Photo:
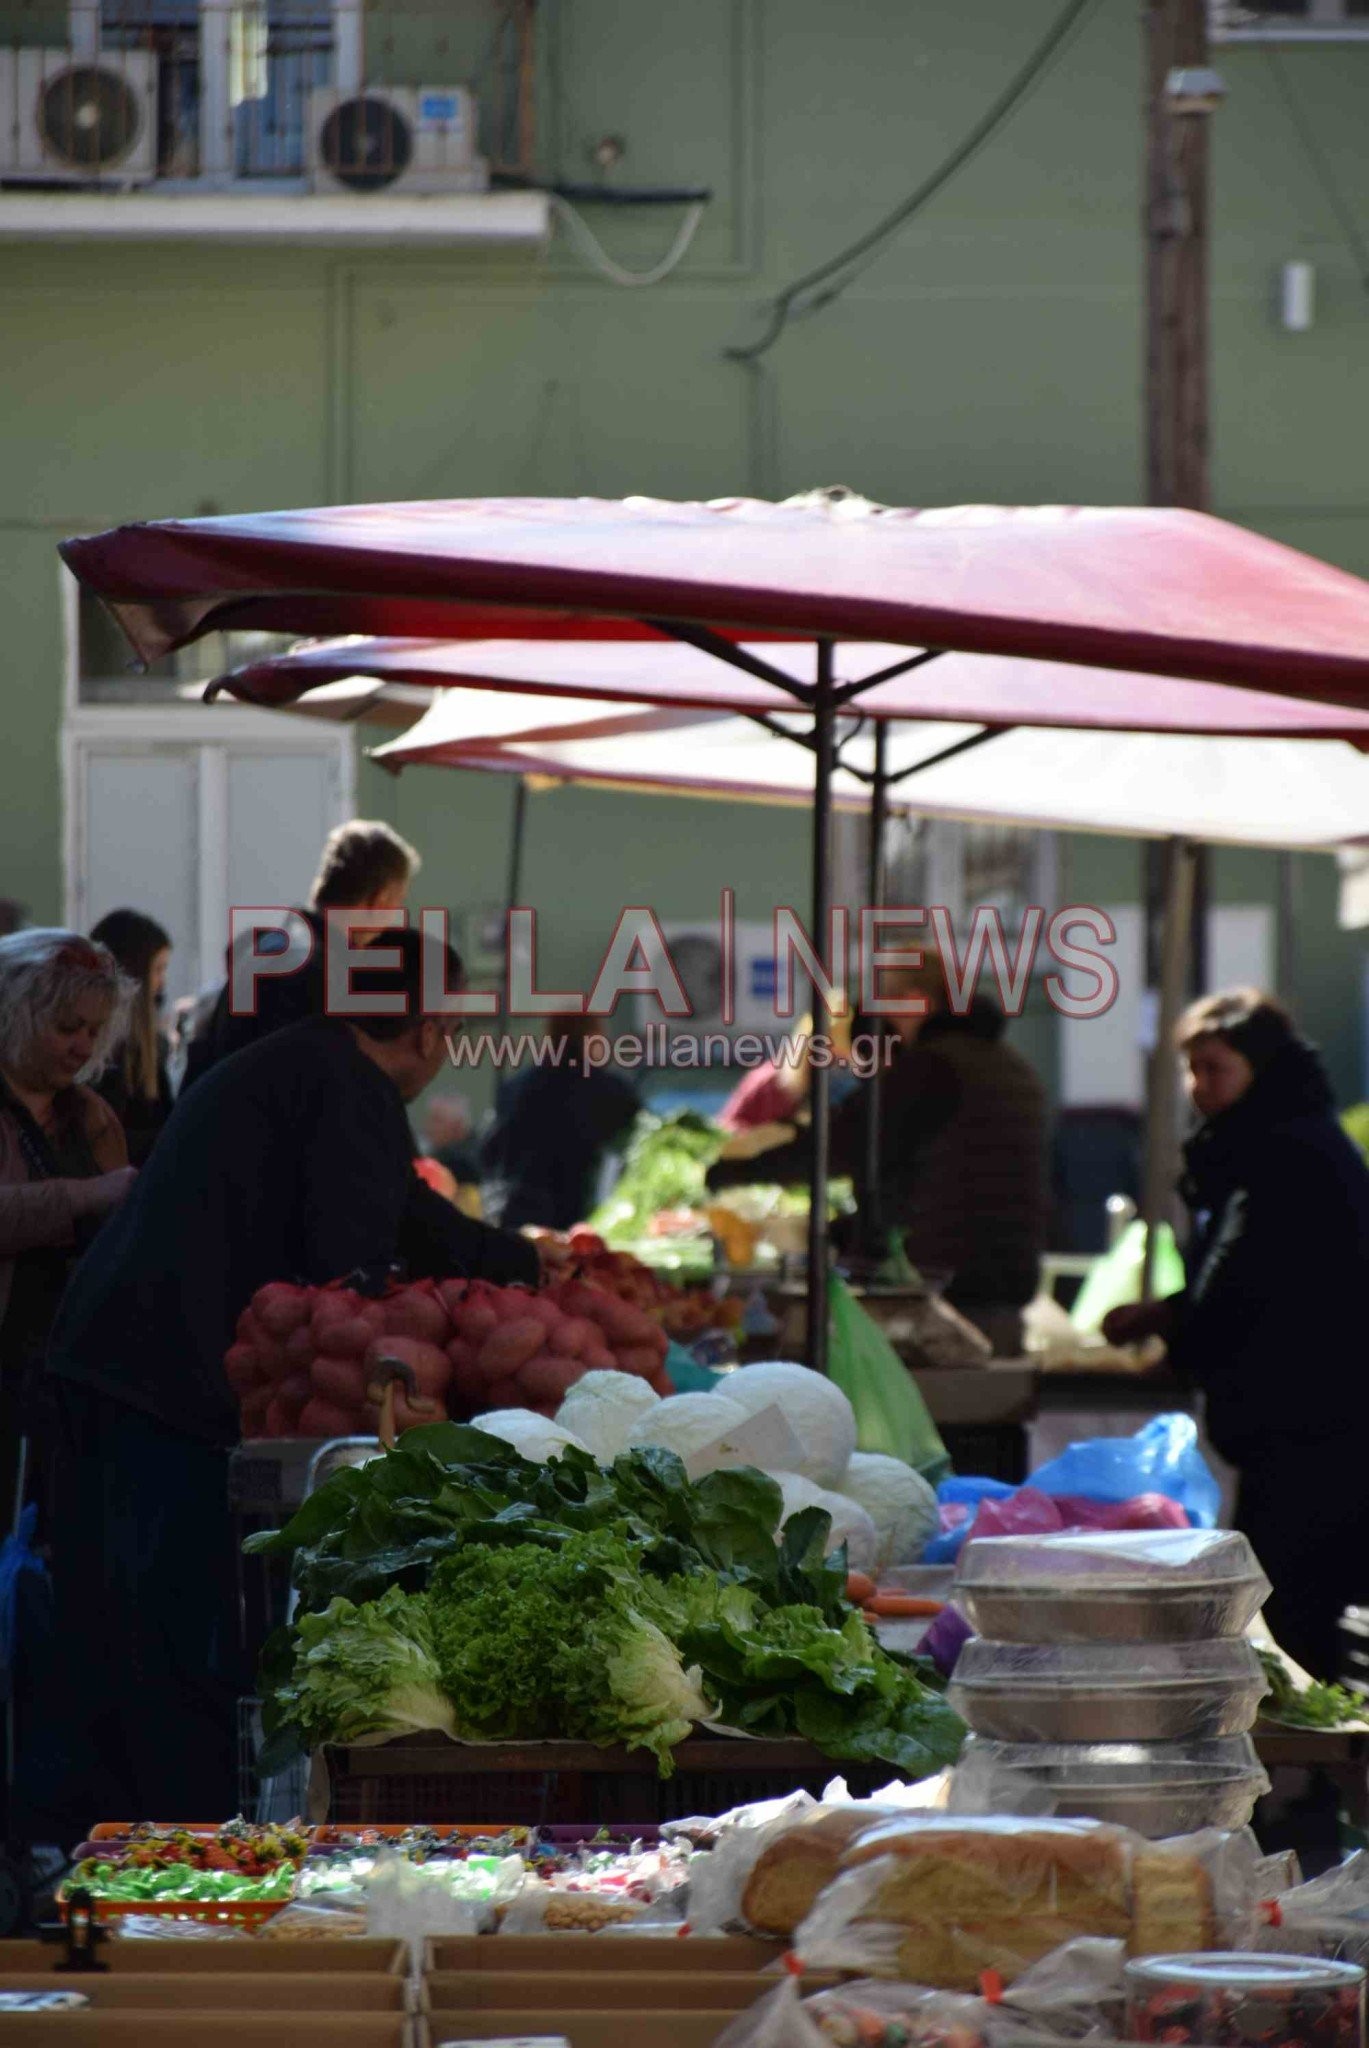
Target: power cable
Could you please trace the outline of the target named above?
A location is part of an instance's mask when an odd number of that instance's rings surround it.
[[[796,301],[878,249],[950,181],[988,143],[1044,75],[1073,32],[1099,0],[1068,0],[1040,43],[978,123],[941,164],[905,200],[840,253],[788,285],[772,302],[769,324],[757,342],[724,351],[730,360],[753,363],[776,344],[796,311]],[[830,303],[859,274],[854,272],[799,312],[811,311]]]
[[[611,258],[580,213],[567,199],[554,191],[548,194],[549,205],[587,261],[613,284],[624,287],[641,287],[654,285],[662,281],[674,271],[687,253],[703,215],[706,201],[698,199],[689,205],[677,234],[665,256],[648,270],[637,272],[626,269]]]

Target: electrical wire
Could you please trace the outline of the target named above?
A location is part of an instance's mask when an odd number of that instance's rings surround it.
[[[1360,227],[1332,176],[1314,132],[1296,95],[1280,54],[1270,43],[1262,45],[1286,112],[1325,199],[1340,228],[1346,244],[1359,270],[1361,285],[1369,291],[1369,238]]]
[[[840,253],[794,281],[773,300],[767,328],[756,342],[724,351],[730,360],[751,364],[774,346],[795,314],[816,310],[832,302],[859,273],[851,268],[862,256],[872,255],[934,197],[995,135],[1043,76],[1087,13],[1097,5],[1099,0],[1068,0],[1040,43],[978,123],[941,164],[905,200]],[[822,284],[848,270],[850,274],[805,307],[795,303]]]
[[[611,258],[577,209],[560,194],[550,193],[547,200],[554,214],[565,226],[572,240],[592,267],[614,284],[626,288],[650,286],[661,282],[676,269],[690,249],[705,209],[705,202],[697,201],[689,206],[675,238],[665,256],[652,268],[639,272],[629,271]]]

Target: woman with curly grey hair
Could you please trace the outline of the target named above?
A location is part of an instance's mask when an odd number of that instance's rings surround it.
[[[134,1177],[118,1117],[86,1082],[101,1070],[124,1025],[129,991],[108,950],[71,931],[34,928],[0,939],[0,1442],[8,1448],[0,1474],[0,1530],[10,1527],[19,1477],[17,1456],[9,1449],[32,1432],[48,1333],[70,1268],[102,1219],[123,1199]]]

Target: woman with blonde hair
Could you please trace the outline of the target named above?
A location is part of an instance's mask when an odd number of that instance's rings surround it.
[[[174,1105],[159,1021],[172,945],[169,935],[153,918],[127,908],[110,911],[92,930],[92,940],[108,949],[133,986],[127,1031],[119,1051],[98,1084],[100,1093],[119,1117],[124,1130],[131,1163],[142,1166]]]
[[[19,1478],[17,1445],[32,1432],[48,1335],[69,1270],[103,1217],[121,1202],[134,1177],[118,1117],[87,1082],[98,1074],[122,1029],[128,994],[117,964],[108,950],[71,931],[34,928],[0,939],[0,1440],[7,1452],[0,1474],[0,1528],[9,1528]]]

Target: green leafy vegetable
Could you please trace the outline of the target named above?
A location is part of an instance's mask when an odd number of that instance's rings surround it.
[[[269,1646],[276,1678],[263,1706],[263,1725],[270,1744],[267,1769],[292,1754],[325,1742],[358,1742],[429,1730],[457,1733],[451,1704],[441,1690],[433,1629],[426,1599],[392,1588],[379,1599],[362,1606],[337,1598],[322,1614],[302,1614],[285,1641]]]
[[[639,1554],[619,1538],[602,1531],[571,1536],[556,1549],[528,1543],[495,1550],[475,1546],[443,1564],[435,1575],[429,1598],[441,1677],[461,1734],[510,1740],[555,1737],[650,1748],[668,1775],[672,1750],[710,1710],[695,1678],[687,1674],[671,1641],[634,1604],[641,1582]]]
[[[887,1762],[919,1776],[955,1758],[965,1731],[945,1701],[906,1661],[885,1653],[845,1597],[845,1552],[824,1556],[831,1520],[821,1508],[805,1509],[780,1530],[782,1498],[776,1482],[754,1469],[720,1471],[692,1484],[677,1456],[658,1449],[629,1452],[606,1471],[575,1450],[544,1466],[467,1426],[438,1425],[407,1432],[396,1449],[325,1484],[282,1531],[248,1539],[249,1551],[293,1555],[300,1617],[268,1643],[261,1678],[271,1768],[295,1749],[425,1728],[509,1740],[559,1737],[650,1748],[667,1775],[672,1749],[701,1718],[768,1735],[804,1735],[834,1758]]]
[[[721,1153],[727,1135],[720,1127],[693,1112],[683,1111],[664,1118],[644,1112],[638,1116],[625,1154],[622,1174],[611,1195],[590,1218],[590,1227],[601,1233],[611,1245],[619,1246],[645,1235],[651,1218],[661,1211],[702,1207],[707,1201],[706,1175]]]
[[[1327,1730],[1360,1723],[1366,1719],[1366,1701],[1341,1686],[1314,1681],[1305,1688],[1297,1687],[1283,1660],[1275,1653],[1260,1647],[1258,1652],[1269,1687],[1261,1708],[1262,1717],[1290,1726]]]

